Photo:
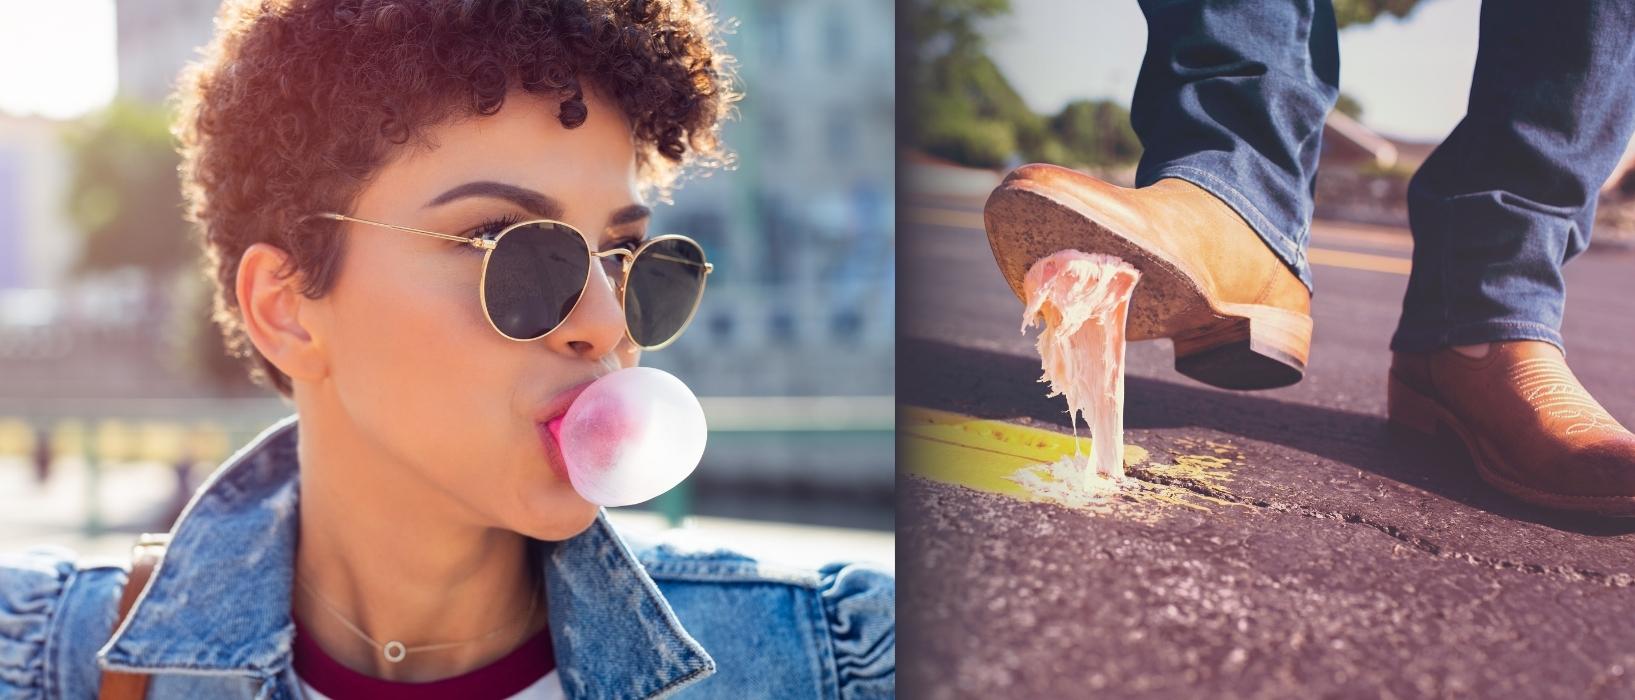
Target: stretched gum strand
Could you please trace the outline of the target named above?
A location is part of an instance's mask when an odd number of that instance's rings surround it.
[[[1128,305],[1141,273],[1118,257],[1066,249],[1036,261],[1023,278],[1025,302],[1021,332],[1043,320],[1045,327],[1036,341],[1043,372],[1039,381],[1050,383],[1051,391],[1046,398],[1065,395],[1074,437],[1075,459],[1081,461],[1076,428],[1077,417],[1088,412],[1087,426],[1093,437],[1088,464],[1083,467],[1083,488],[1090,489],[1095,476],[1117,481],[1123,477],[1122,415],[1124,391],[1124,367]]]

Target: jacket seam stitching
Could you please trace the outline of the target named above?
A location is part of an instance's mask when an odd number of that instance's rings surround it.
[[[61,584],[45,628],[45,637],[41,650],[41,686],[45,691],[47,697],[57,697],[61,695],[56,678],[57,671],[54,657],[58,653],[63,610],[67,605],[71,589],[79,577],[78,567],[74,566]]]
[[[692,682],[699,676],[707,670],[708,666],[700,666],[687,674],[656,690],[645,697],[653,699],[662,698],[674,693],[682,686]]]
[[[745,576],[732,573],[724,573],[673,571],[656,573],[649,570],[649,576],[655,580],[731,584],[774,584],[809,590],[816,590],[821,586],[821,582],[810,580],[804,578],[792,579],[764,576]]]
[[[806,596],[809,602],[808,607],[816,610],[816,619],[822,623],[818,634],[814,635],[825,652],[820,655],[819,664],[823,673],[823,679],[828,687],[833,689],[835,698],[843,697],[838,667],[838,661],[832,633],[832,621],[823,602],[821,593],[814,592]]]

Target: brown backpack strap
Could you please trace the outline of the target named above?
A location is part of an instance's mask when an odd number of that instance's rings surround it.
[[[161,558],[169,541],[169,533],[143,533],[132,551],[132,565],[130,575],[123,589],[114,630],[118,630],[128,615],[136,599],[145,587],[154,569]],[[98,698],[102,700],[144,700],[150,675],[104,670],[102,675]]]

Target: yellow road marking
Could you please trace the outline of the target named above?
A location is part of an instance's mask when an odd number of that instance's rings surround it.
[[[1181,488],[1128,479],[1113,500],[1069,498],[1063,503],[1061,489],[1041,488],[1040,480],[1058,483],[1063,476],[1052,469],[1060,458],[1073,453],[1072,435],[921,407],[902,406],[899,415],[899,443],[906,472],[932,480],[1037,503],[1056,503],[1075,508],[1090,506],[1104,513],[1117,502],[1139,506],[1133,510],[1125,509],[1120,517],[1149,521],[1162,517],[1162,509],[1141,508],[1139,504],[1184,507],[1209,513],[1211,504],[1254,508],[1249,505],[1220,499]],[[1216,455],[1173,455],[1175,464],[1153,463],[1147,451],[1137,445],[1124,446],[1125,468],[1139,468],[1150,474],[1174,478],[1223,491],[1231,478],[1232,460]],[[1080,449],[1085,450],[1090,440],[1085,438]]]
[[[1411,251],[1413,244],[1412,237],[1383,227],[1328,221],[1323,221],[1313,227],[1313,240],[1336,240],[1394,250]]]
[[[1408,275],[1412,262],[1406,258],[1308,246],[1308,259],[1312,264],[1394,274]],[[915,223],[983,231],[985,227],[982,215],[977,212],[924,207],[912,207],[907,210],[908,219]],[[1316,234],[1317,238],[1339,238],[1398,247],[1402,245],[1402,237],[1380,232],[1357,230],[1341,230]],[[1411,248],[1411,239],[1406,244]]]
[[[1402,275],[1409,275],[1412,260],[1396,257],[1320,248],[1308,248],[1308,259],[1312,264]]]
[[[1073,436],[1062,433],[922,407],[902,406],[899,421],[899,435],[907,471],[932,480],[1026,500],[1039,500],[1019,484],[1007,478],[1021,469],[1043,463],[1051,463],[1073,452]],[[1127,466],[1146,462],[1148,453],[1137,445],[1125,445],[1124,461]],[[1090,438],[1081,438],[1080,451],[1088,453]]]

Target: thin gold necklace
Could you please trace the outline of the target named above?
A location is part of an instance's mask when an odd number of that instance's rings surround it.
[[[377,641],[352,622],[333,604],[315,590],[304,578],[297,574],[297,581],[350,630],[379,650],[387,661],[395,664],[402,661],[408,653],[430,651],[464,645],[484,640],[510,627],[516,620],[509,621],[503,625],[481,636],[462,641],[423,645],[408,647],[399,641],[391,640],[384,643]],[[534,585],[533,589],[535,593],[531,598],[529,612],[521,619],[526,622],[532,620],[539,599],[538,586]]]

